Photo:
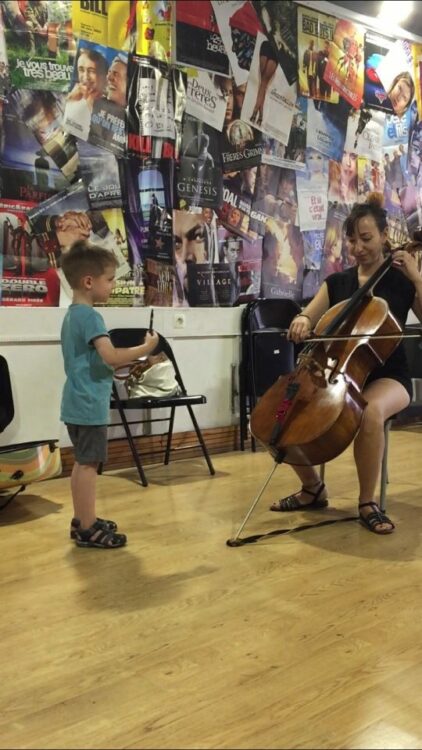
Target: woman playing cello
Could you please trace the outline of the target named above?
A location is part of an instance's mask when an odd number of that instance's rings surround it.
[[[394,524],[380,509],[374,499],[384,451],[384,423],[388,418],[404,409],[411,401],[412,387],[402,341],[384,363],[372,370],[367,379],[362,394],[367,403],[360,428],[354,440],[354,455],[359,485],[359,515],[362,522],[370,531],[379,534],[388,534],[394,530]],[[388,248],[386,211],[382,207],[378,196],[374,193],[366,203],[354,205],[345,223],[345,231],[350,247],[350,254],[356,259],[356,265],[344,271],[332,274],[326,278],[315,297],[291,323],[288,336],[296,343],[304,341],[308,337],[321,316],[334,305],[351,297],[356,290],[364,284],[384,262],[384,251]],[[411,308],[422,323],[422,280],[415,258],[403,248],[394,252],[394,259],[389,269],[376,283],[373,294],[386,300],[391,311],[403,329]],[[294,469],[302,484],[302,489],[296,493],[273,503],[270,510],[282,512],[326,507],[328,503],[327,490],[313,466],[302,466],[294,465]]]

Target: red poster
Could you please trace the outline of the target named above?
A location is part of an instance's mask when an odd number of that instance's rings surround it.
[[[364,29],[348,20],[339,20],[336,25],[333,40],[331,44],[328,62],[324,74],[324,80],[331,86],[340,93],[342,97],[356,109],[360,107],[363,97],[364,75]]]

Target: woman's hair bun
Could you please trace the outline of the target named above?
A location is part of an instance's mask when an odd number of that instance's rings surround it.
[[[384,197],[382,193],[376,192],[372,192],[368,194],[368,195],[365,202],[370,205],[374,207],[381,208],[381,210],[384,206]]]

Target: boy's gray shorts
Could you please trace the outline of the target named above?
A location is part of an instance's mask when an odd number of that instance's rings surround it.
[[[107,457],[107,425],[82,425],[66,424],[67,429],[71,440],[74,447],[75,459],[80,465],[106,463]]]

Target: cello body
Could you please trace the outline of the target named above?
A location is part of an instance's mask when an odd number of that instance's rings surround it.
[[[400,342],[402,333],[400,326],[389,310],[387,302],[381,298],[364,295],[337,327],[335,322],[343,317],[343,311],[350,303],[349,299],[333,306],[321,318],[315,328],[315,335],[354,337],[346,340],[326,340],[307,345],[298,358],[298,365],[292,373],[280,377],[262,397],[252,412],[250,422],[251,434],[269,451],[276,461],[290,464],[311,466],[327,462],[342,453],[352,441],[359,429],[366,404],[362,391],[367,377],[374,368],[384,363]],[[391,336],[391,338],[371,338],[371,336]]]

